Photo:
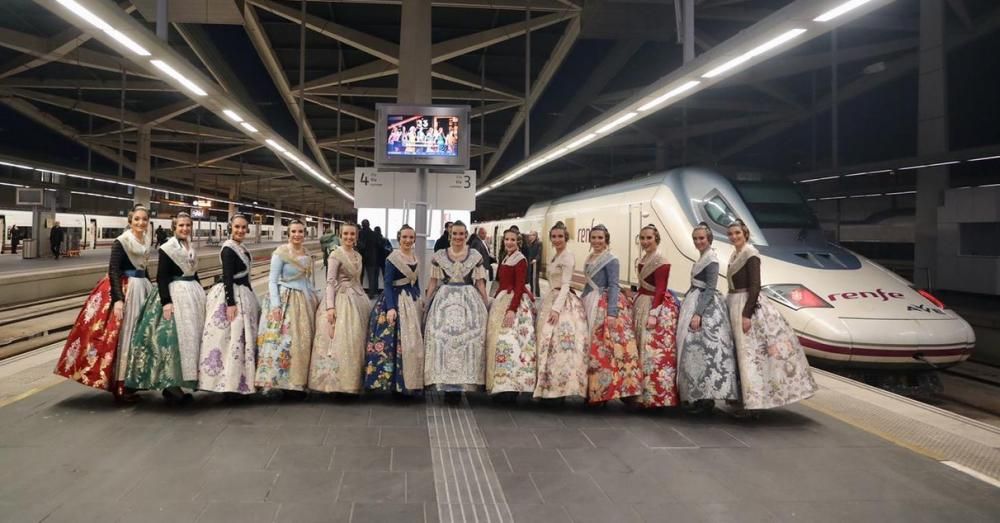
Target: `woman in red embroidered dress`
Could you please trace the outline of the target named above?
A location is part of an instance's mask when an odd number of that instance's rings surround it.
[[[676,379],[677,373],[676,333],[679,306],[667,287],[670,265],[657,250],[661,239],[656,227],[650,224],[640,230],[639,239],[644,255],[637,260],[639,283],[638,295],[634,302],[634,318],[636,335],[642,369],[642,391],[637,402],[644,407],[676,406],[678,402]]]

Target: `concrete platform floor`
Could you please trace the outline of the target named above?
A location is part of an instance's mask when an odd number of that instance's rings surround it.
[[[800,521],[814,522],[959,521],[1000,521],[1000,489],[802,405],[762,414],[759,419],[738,420],[721,413],[708,417],[627,411],[619,406],[591,409],[577,405],[499,404],[482,395],[472,395],[459,407],[444,406],[436,396],[405,402],[379,396],[339,400],[318,394],[299,404],[259,398],[229,404],[217,396],[201,394],[190,408],[170,408],[150,392],[139,405],[118,408],[107,394],[63,382],[0,408],[0,520],[9,522],[112,521],[288,522],[441,521],[629,522]]]

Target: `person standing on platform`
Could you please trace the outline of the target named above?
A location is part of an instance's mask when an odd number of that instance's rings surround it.
[[[430,297],[425,329],[425,382],[427,386],[446,392],[446,401],[453,404],[461,402],[461,392],[479,390],[485,383],[485,361],[484,356],[487,315],[484,261],[478,252],[468,246],[466,225],[458,220],[451,227],[451,244],[448,249],[436,252],[432,258],[431,277],[428,293]]]
[[[749,244],[749,230],[741,219],[728,226],[727,236],[734,248],[727,271],[730,291],[727,299],[732,327],[740,379],[742,404],[745,410],[767,409],[784,406],[811,397],[817,389],[803,350],[794,332],[775,307],[766,299],[761,299],[760,258],[757,249]]]
[[[386,261],[384,269],[384,290],[376,302],[368,321],[369,330],[364,371],[364,389],[368,390],[410,394],[423,389],[424,345],[421,329],[421,311],[418,264],[414,249],[416,238],[414,228],[404,224],[397,234],[399,249],[391,253]]]
[[[640,394],[642,376],[629,305],[619,286],[620,267],[618,259],[609,251],[610,233],[604,225],[595,225],[590,232],[591,253],[585,264],[586,283],[582,296],[590,330],[590,341],[588,375],[588,402],[593,404],[602,403],[610,400],[631,398]]]
[[[202,338],[198,388],[202,390],[241,395],[253,394],[256,365],[258,323],[260,319],[260,306],[251,286],[250,277],[252,258],[249,252],[242,244],[249,230],[249,220],[241,214],[235,214],[230,221],[231,237],[223,243],[220,253],[222,268],[222,281],[214,285],[208,293],[205,329]]]
[[[381,243],[377,238],[374,231],[370,228],[370,224],[368,220],[363,220],[361,230],[359,233],[357,247],[362,257],[364,277],[367,284],[367,292],[369,297],[373,297],[378,291],[378,276],[380,272],[378,265],[378,253],[381,248]]]
[[[124,381],[132,337],[143,303],[153,287],[145,273],[153,235],[149,229],[149,212],[144,206],[136,205],[128,215],[129,228],[114,240],[111,250],[108,275],[103,278],[89,296],[75,322],[56,366],[55,373],[95,388],[111,391],[119,401],[135,402],[138,398],[134,390],[126,388]]]
[[[289,227],[289,242],[277,248],[271,258],[268,296],[263,305],[257,342],[258,354],[255,385],[263,390],[278,389],[284,392],[283,396],[293,399],[301,399],[305,397],[315,325],[315,314],[319,299],[313,286],[313,260],[303,245],[305,237],[305,224],[298,220],[291,220]]]
[[[16,225],[12,225],[10,229],[10,237],[12,250],[12,254],[16,254],[19,243],[21,239],[20,229]]]
[[[699,412],[711,412],[716,400],[734,401],[739,399],[739,390],[737,380],[737,366],[733,346],[733,335],[725,302],[717,289],[719,264],[716,252],[712,247],[713,235],[709,226],[702,221],[692,232],[693,243],[701,255],[691,269],[691,287],[687,292],[680,308],[677,333],[678,365],[678,389],[681,400]]]
[[[353,224],[344,224],[341,229],[343,243],[329,255],[325,301],[316,311],[316,331],[309,370],[308,389],[320,392],[358,394],[361,390],[368,318],[370,311],[370,303],[361,284],[362,256],[354,249],[359,228]]]
[[[486,390],[492,394],[530,392],[535,391],[537,370],[536,363],[535,319],[532,295],[526,284],[527,262],[517,246],[517,233],[509,229],[503,233],[504,260],[498,267],[499,288],[490,308],[487,332],[487,353]]]
[[[340,245],[340,241],[337,235],[336,235],[332,226],[327,226],[324,234],[320,238],[320,244],[323,251],[324,262],[324,269],[327,269],[328,257],[333,250]]]
[[[563,222],[559,221],[549,230],[550,238],[555,254],[547,267],[547,276],[550,286],[540,305],[536,326],[537,342],[537,382],[533,397],[543,399],[564,398],[570,396],[586,397],[589,338],[589,329],[581,300],[570,290],[575,266],[575,258],[567,248],[568,231]]]
[[[197,389],[200,349],[204,327],[206,298],[197,273],[198,265],[197,254],[191,242],[193,222],[187,213],[181,212],[172,221],[173,238],[160,246],[158,257],[157,285],[147,298],[132,341],[125,381],[127,387],[135,389],[161,390],[166,401],[188,403],[193,399],[192,394],[183,392],[182,388]]]
[[[446,222],[444,226],[444,230],[441,235],[436,241],[433,248],[434,252],[436,252],[447,249],[449,247],[451,240],[450,236],[451,234],[451,229],[453,225],[453,222]]]
[[[61,254],[61,247],[64,240],[64,236],[65,232],[58,221],[55,221],[53,227],[50,231],[50,248],[54,258],[58,260]]]
[[[165,244],[169,237],[168,232],[159,225],[158,224],[155,234],[156,245],[159,246]]]
[[[540,295],[539,282],[540,265],[542,254],[542,245],[540,240],[536,231],[530,231],[527,235],[522,247],[522,252],[527,260],[528,268],[528,280],[532,293],[536,296]]]
[[[679,307],[668,287],[670,265],[664,256],[658,252],[661,239],[658,229],[650,223],[639,231],[639,243],[645,254],[637,261],[637,271],[639,282],[638,294],[634,301],[633,316],[642,374],[642,391],[637,403],[644,407],[665,407],[678,405],[676,333]]]
[[[378,271],[378,281],[381,282],[384,271],[384,266],[387,256],[393,251],[391,243],[382,232],[381,227],[377,226],[374,229],[374,236],[378,247],[375,252],[376,256],[376,267]],[[372,298],[376,297],[379,292],[378,285],[377,283],[374,288],[374,292]]]
[[[487,282],[492,281],[493,277],[492,263],[493,259],[485,240],[485,229],[480,228],[482,234],[478,233],[469,236],[468,243],[469,247],[477,251],[482,259],[484,267],[487,273]]]

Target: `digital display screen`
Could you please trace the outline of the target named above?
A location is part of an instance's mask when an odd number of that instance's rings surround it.
[[[388,114],[386,124],[386,155],[391,158],[418,157],[447,158],[455,158],[459,156],[460,133],[466,131],[460,128],[460,117],[448,115],[436,115]]]

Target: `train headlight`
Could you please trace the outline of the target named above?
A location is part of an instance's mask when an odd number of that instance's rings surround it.
[[[770,298],[794,310],[809,308],[832,308],[832,306],[813,292],[804,286],[799,284],[775,284],[762,287],[762,292]]]
[[[923,289],[919,289],[914,287],[913,289],[932,304],[937,307],[941,309],[946,309],[945,305],[939,299],[934,296],[928,291]]]

